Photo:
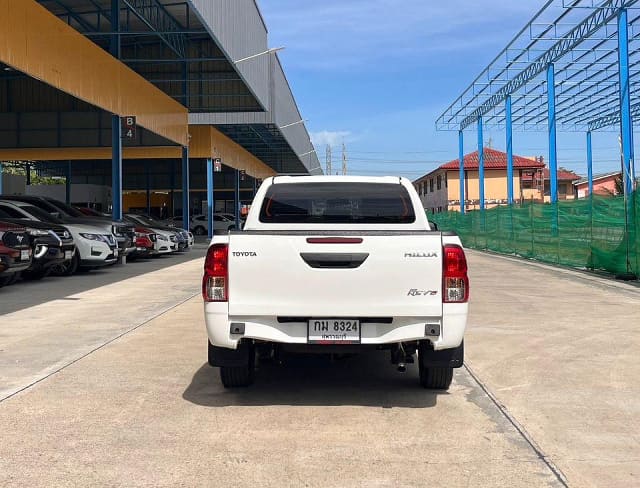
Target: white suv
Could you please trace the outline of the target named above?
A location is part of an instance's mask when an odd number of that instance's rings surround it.
[[[64,274],[69,275],[74,274],[79,267],[86,268],[100,267],[116,263],[118,258],[117,240],[110,230],[110,226],[103,227],[84,224],[72,224],[64,223],[65,226],[73,237],[77,250],[71,261],[64,263]],[[0,208],[6,212],[19,218],[59,224],[59,220],[46,212],[28,203],[17,201],[8,201],[0,200]]]

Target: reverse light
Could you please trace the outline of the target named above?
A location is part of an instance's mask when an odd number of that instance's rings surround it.
[[[228,301],[228,244],[214,244],[208,249],[205,261],[202,288],[203,299],[208,302],[224,302]]]
[[[467,264],[465,255],[463,249],[459,245],[447,244],[443,246],[443,303],[463,303],[468,301],[469,295],[469,281],[467,273]]]

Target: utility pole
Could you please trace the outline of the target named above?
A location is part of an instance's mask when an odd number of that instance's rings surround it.
[[[343,175],[347,175],[347,158],[346,147],[343,141],[342,146],[342,173]]]
[[[326,145],[326,174],[331,176],[332,172],[332,149],[330,145]]]

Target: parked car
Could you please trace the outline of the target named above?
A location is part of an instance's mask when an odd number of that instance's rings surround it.
[[[10,284],[16,280],[21,272],[25,271],[31,266],[32,260],[31,238],[25,228],[9,222],[0,221],[0,287]]]
[[[160,235],[168,235],[169,241],[176,244],[176,250],[182,251],[188,249],[190,240],[188,231],[180,228],[168,226],[161,221],[156,220],[148,216],[138,214],[128,213],[124,215],[124,219],[139,225],[146,226]]]
[[[466,257],[456,234],[432,232],[413,184],[405,178],[283,176],[267,179],[259,190],[249,213],[244,231],[214,237],[206,256],[202,288],[210,365],[218,367],[224,387],[247,386],[253,382],[256,354],[279,357],[280,352],[334,354],[352,353],[372,349],[389,350],[391,361],[402,373],[417,354],[420,385],[430,389],[449,389],[455,368],[462,368],[464,352],[463,339],[467,321],[469,290]]]
[[[213,215],[213,223],[214,233],[225,233],[236,228],[235,217],[225,214],[217,213]],[[208,230],[209,228],[207,215],[200,214],[202,215],[196,215],[192,217],[191,229],[195,235],[208,235]]]
[[[62,202],[48,197],[26,196],[1,196],[2,199],[27,203],[42,209],[58,219],[65,224],[84,224],[103,228],[102,236],[111,233],[115,236],[117,244],[118,252],[118,256],[124,256],[135,250],[134,242],[135,236],[134,226],[127,222],[123,221],[114,221],[109,217],[103,217],[89,216],[85,215],[73,207]]]
[[[109,218],[111,217],[108,213],[101,212],[92,208],[79,206],[74,205],[73,208],[74,208],[86,216],[104,218]]]
[[[136,250],[130,254],[130,258],[147,258],[155,255],[159,252],[156,248],[156,246],[158,239],[157,233],[152,230],[142,226],[135,227],[135,242]]]
[[[118,246],[114,235],[103,225],[99,226],[76,223],[65,223],[64,226],[71,234],[77,250],[70,261],[65,261],[60,267],[59,274],[70,275],[75,273],[78,268],[91,269],[117,263],[118,253]],[[16,200],[4,200],[3,196],[0,200],[0,209],[30,220],[62,225],[60,220],[43,210],[28,203]]]
[[[58,224],[27,219],[18,211],[0,208],[0,220],[20,226],[25,227],[31,238],[33,260],[31,266],[21,274],[26,279],[40,279],[47,275],[54,268],[72,260],[76,251],[76,247],[71,234],[64,226]]]

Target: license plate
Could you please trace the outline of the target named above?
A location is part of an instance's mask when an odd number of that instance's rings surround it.
[[[347,319],[313,319],[308,321],[308,344],[359,344],[361,341],[361,329],[359,320]]]
[[[66,252],[65,250],[64,256],[65,260],[69,260],[72,259],[73,254],[72,251],[68,250]]]
[[[29,260],[30,254],[29,250],[21,250],[21,254],[20,257],[21,261],[25,261]]]

